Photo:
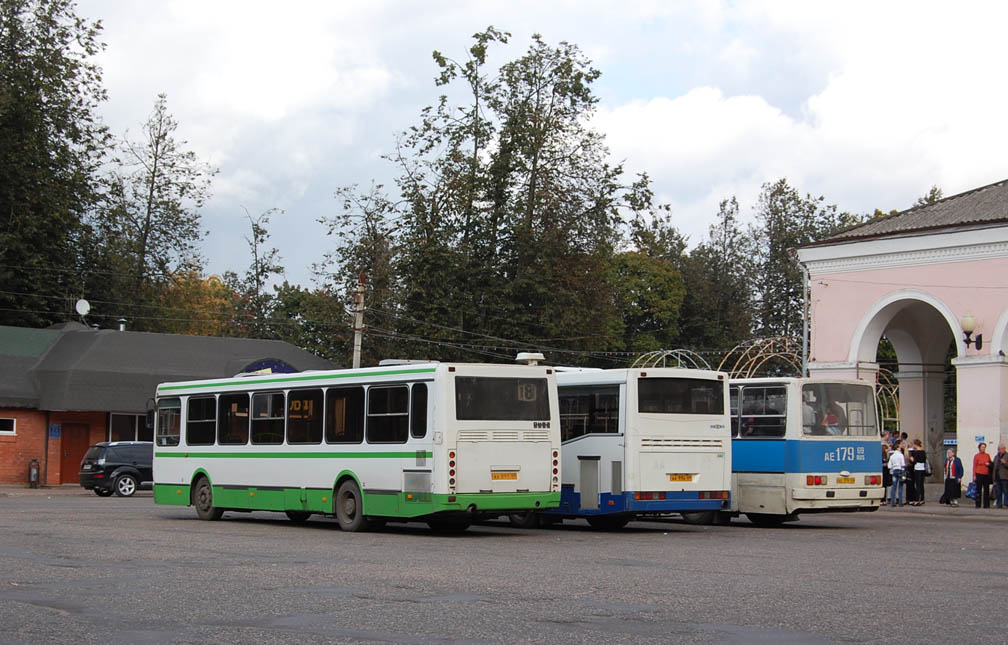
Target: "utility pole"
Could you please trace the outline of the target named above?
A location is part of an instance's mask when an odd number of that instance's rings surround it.
[[[363,322],[364,310],[364,296],[366,279],[364,272],[360,272],[359,277],[359,282],[354,296],[355,312],[354,335],[354,341],[352,361],[352,366],[355,370],[360,367],[362,336],[364,328]]]

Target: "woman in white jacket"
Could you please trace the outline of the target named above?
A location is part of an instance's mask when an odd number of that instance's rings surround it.
[[[903,485],[904,481],[903,477],[906,466],[906,461],[902,451],[902,441],[898,441],[889,457],[888,465],[892,478],[892,485],[890,491],[890,497],[889,506],[903,506]]]

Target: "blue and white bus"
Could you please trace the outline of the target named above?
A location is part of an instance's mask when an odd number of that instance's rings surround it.
[[[618,529],[637,517],[726,509],[729,505],[731,446],[727,401],[727,374],[712,371],[672,368],[586,370],[557,368],[562,446],[562,488],[559,508],[511,516],[513,525],[528,526],[583,517],[592,527],[607,529]]]
[[[725,521],[742,513],[756,525],[774,525],[793,520],[806,513],[873,511],[878,509],[882,498],[881,441],[873,387],[863,381],[810,378],[756,378],[730,381],[730,396],[732,443],[732,492],[730,509],[717,515],[700,513],[684,515],[687,521],[701,523],[717,519]]]

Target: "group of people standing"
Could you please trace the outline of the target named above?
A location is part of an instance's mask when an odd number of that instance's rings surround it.
[[[976,486],[976,493],[975,500],[977,508],[990,508],[992,496],[995,507],[1008,508],[1008,452],[1004,443],[999,445],[997,453],[993,457],[986,452],[987,443],[980,443],[973,462],[973,469]],[[993,496],[990,489],[993,484]]]
[[[910,443],[905,432],[891,441],[884,437],[882,446],[883,474],[883,487],[889,489],[888,504],[892,506],[904,506],[904,488],[906,492],[906,504],[913,506],[919,506],[925,504],[924,485],[925,478],[932,473],[927,462],[927,455],[919,438]],[[887,504],[885,494],[880,504]]]
[[[924,479],[932,473],[927,461],[927,455],[919,438],[910,443],[905,432],[891,438],[885,433],[882,444],[883,479],[884,493],[881,505],[904,506],[904,491],[907,505],[918,506],[925,504],[924,489]],[[986,452],[987,443],[980,443],[973,462],[976,508],[990,508],[992,496],[995,507],[1008,508],[1008,451],[1004,444],[1000,445],[996,455],[992,456]],[[944,466],[944,491],[939,503],[958,506],[962,492],[963,465],[953,449],[948,449]]]

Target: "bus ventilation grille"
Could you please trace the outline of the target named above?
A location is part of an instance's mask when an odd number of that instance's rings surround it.
[[[550,440],[550,433],[546,430],[542,430],[538,431],[526,431],[522,433],[523,439],[526,441],[537,441],[542,442]]]
[[[655,447],[666,448],[693,448],[709,450],[722,450],[724,446],[724,442],[719,439],[690,439],[658,437],[641,437],[641,448]]]

